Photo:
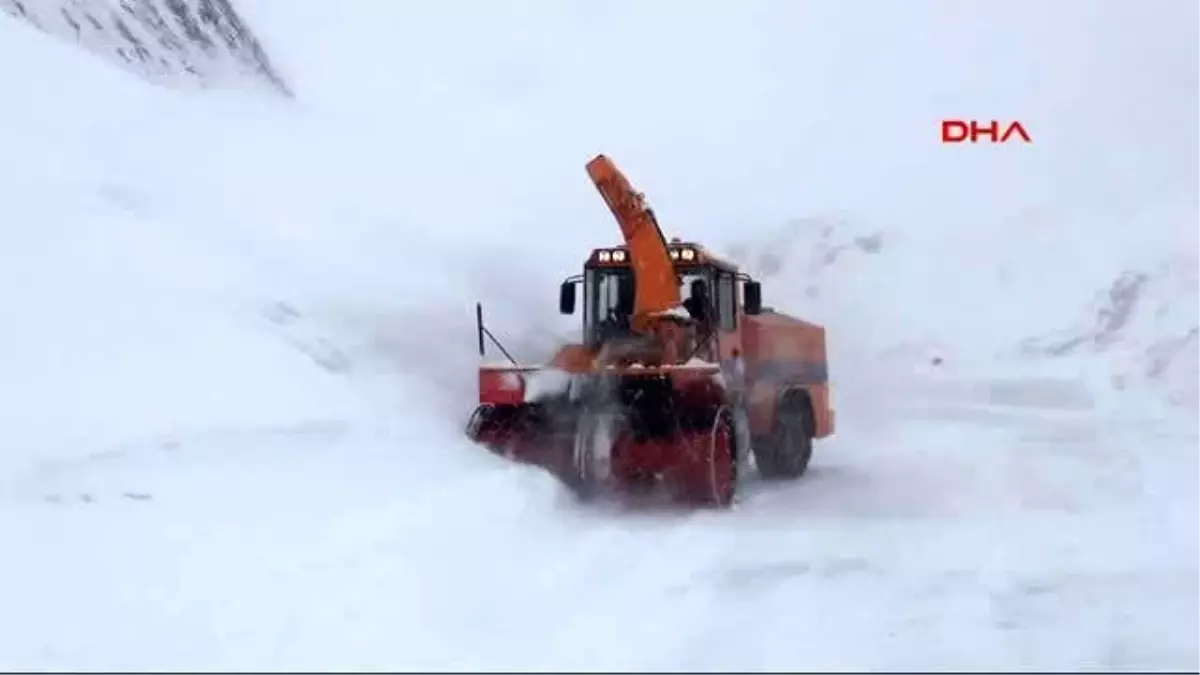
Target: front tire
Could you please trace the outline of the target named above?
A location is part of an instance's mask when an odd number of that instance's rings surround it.
[[[611,455],[616,421],[609,415],[586,411],[578,422],[572,444],[571,467],[567,481],[582,501],[591,501],[598,496],[609,472]]]
[[[702,493],[709,504],[719,507],[728,507],[733,503],[736,491],[737,479],[737,444],[735,423],[732,411],[727,406],[721,406],[715,415],[707,440],[707,454],[704,469],[704,488]]]

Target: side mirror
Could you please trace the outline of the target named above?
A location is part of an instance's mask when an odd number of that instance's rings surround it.
[[[559,308],[561,314],[570,315],[574,313],[576,301],[576,287],[574,282],[569,281],[563,283],[560,288]]]
[[[760,282],[754,281],[747,281],[744,285],[744,312],[748,315],[757,315],[761,313],[762,307],[761,286]]]

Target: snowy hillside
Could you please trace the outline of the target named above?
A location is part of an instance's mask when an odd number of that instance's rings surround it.
[[[1007,235],[1030,239],[1029,244],[988,247],[983,255],[965,260],[945,260],[946,251],[918,233],[872,228],[844,217],[822,216],[790,221],[780,227],[764,229],[748,242],[732,245],[729,251],[753,273],[797,291],[779,304],[817,316],[855,337],[855,349],[892,365],[927,369],[936,358],[941,371],[1054,372],[1074,381],[1087,371],[1090,396],[1107,398],[1113,406],[1168,406],[1193,416],[1200,401],[1197,384],[1198,282],[1195,228],[1187,225],[1192,215],[1200,216],[1194,208],[1156,222],[1141,222],[1112,238],[1129,244],[1084,244],[1090,255],[1076,264],[1063,262],[1095,233],[1089,227],[1074,231],[1070,223],[1055,224],[1056,233],[1025,228]],[[954,303],[954,309],[941,313],[914,313],[912,301]],[[919,258],[935,273],[898,285],[895,280],[910,272]],[[897,330],[882,333],[862,329],[855,321],[874,323],[889,314]],[[1136,239],[1153,230],[1168,232],[1173,239],[1148,246]],[[856,298],[874,298],[867,307],[845,309]],[[967,274],[971,279],[966,289],[948,281],[961,282]],[[1120,218],[1113,218],[1113,227],[1123,226]]]
[[[164,84],[196,83],[206,86],[227,86],[240,82],[257,82],[289,96],[289,89],[256,36],[229,0],[0,0],[0,10],[43,30],[77,44],[157,83]]]
[[[1052,357],[1070,357],[1089,352],[1095,358],[1111,363],[1112,386],[1120,391],[1136,386],[1165,394],[1169,402],[1193,411],[1200,402],[1196,374],[1200,368],[1197,354],[1200,329],[1195,322],[1195,309],[1200,303],[1197,291],[1200,282],[1195,255],[1182,251],[1147,269],[1124,271],[1091,303],[1073,328],[1030,340],[1022,345],[1024,353]]]
[[[869,23],[848,3],[604,4],[463,5],[310,0],[240,0],[236,8],[296,96],[258,97],[215,75],[204,87],[160,87],[46,24],[91,2],[21,0],[46,30],[0,12],[0,85],[18,105],[0,109],[0,426],[0,599],[0,669],[315,670],[330,669],[1135,670],[1200,668],[1197,383],[1197,9],[1182,2],[1015,3],[1007,14],[966,12],[953,2],[880,3]],[[649,198],[668,233],[711,242],[764,281],[765,303],[827,324],[840,428],[795,485],[748,480],[731,512],[581,508],[547,475],[493,458],[461,437],[475,394],[473,303],[481,299],[494,330],[530,359],[575,325],[555,312],[558,283],[618,232],[582,167],[597,151],[612,155]],[[961,115],[1022,119],[1035,139],[1031,146],[942,147],[938,119]],[[172,66],[154,76],[169,83],[195,81]]]

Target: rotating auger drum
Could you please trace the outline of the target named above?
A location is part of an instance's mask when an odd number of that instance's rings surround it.
[[[661,484],[678,500],[722,506],[732,504],[737,480],[738,451],[732,411],[724,402],[722,388],[704,373],[699,377],[681,367],[670,372],[624,373],[606,378],[603,386],[594,390],[597,396],[581,407],[572,448],[572,483],[583,497],[590,498],[609,490],[619,493],[644,493]]]

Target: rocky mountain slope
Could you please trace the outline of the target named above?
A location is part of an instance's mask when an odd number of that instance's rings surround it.
[[[0,0],[0,10],[54,35],[76,42],[87,50],[115,61],[129,70],[158,84],[174,86],[189,82],[205,87],[241,86],[247,83],[259,84],[286,96],[291,96],[291,88],[272,63],[265,49],[246,21],[235,9],[230,0]]]

